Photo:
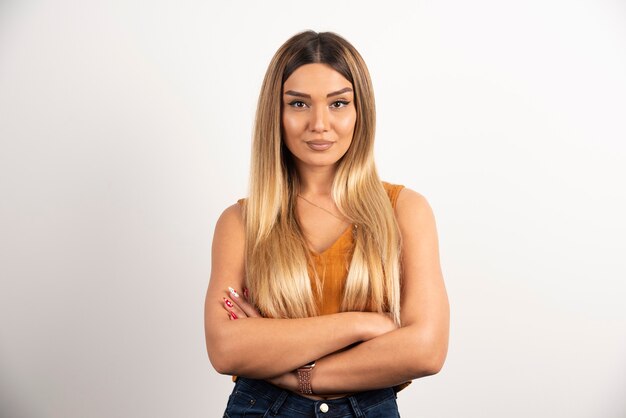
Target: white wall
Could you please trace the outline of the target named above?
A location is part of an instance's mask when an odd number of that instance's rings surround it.
[[[362,52],[372,72],[379,108],[377,153],[382,178],[411,187],[428,197],[437,217],[443,266],[452,306],[451,344],[447,364],[440,375],[417,381],[398,396],[403,417],[476,418],[524,417],[617,418],[626,416],[626,316],[625,297],[626,175],[626,3],[617,0],[441,1],[383,2],[275,2],[6,0],[0,4],[0,416],[13,418],[146,417],[220,417],[232,383],[213,371],[206,357],[203,330],[203,300],[210,268],[210,244],[215,221],[224,208],[246,193],[250,132],[260,82],[271,55],[284,40],[302,29],[333,30],[345,36]]]

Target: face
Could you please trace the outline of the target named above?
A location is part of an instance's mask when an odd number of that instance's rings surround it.
[[[334,167],[347,151],[352,141],[356,120],[356,109],[354,103],[354,93],[352,84],[338,72],[328,65],[315,63],[304,65],[295,70],[283,85],[283,104],[282,119],[285,144],[294,157],[296,164],[300,169],[306,167]]]

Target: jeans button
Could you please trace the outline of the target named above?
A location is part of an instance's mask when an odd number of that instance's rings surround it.
[[[322,403],[319,408],[322,413],[324,413],[328,412],[329,408],[329,407],[326,403]]]

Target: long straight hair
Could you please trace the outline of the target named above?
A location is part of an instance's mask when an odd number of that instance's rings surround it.
[[[375,129],[375,102],[369,73],[361,56],[349,42],[334,33],[306,31],[292,37],[280,47],[272,59],[265,75],[258,102],[254,129],[249,190],[249,196],[244,206],[246,249],[245,259],[246,281],[253,302],[266,317],[281,318],[300,318],[318,315],[313,288],[321,292],[322,287],[316,274],[309,278],[310,254],[295,212],[299,181],[293,158],[283,141],[281,122],[283,83],[300,66],[313,63],[327,64],[351,82],[354,90],[357,116],[353,139],[349,148],[338,164],[332,187],[332,196],[341,214],[355,225],[354,248],[344,289],[341,311],[372,311],[391,314],[396,323],[400,325],[400,234],[391,204],[375,168],[373,153]],[[317,280],[316,286],[311,286],[311,280]]]

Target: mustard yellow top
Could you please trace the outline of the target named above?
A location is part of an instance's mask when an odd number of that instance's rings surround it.
[[[309,276],[311,279],[315,277],[314,272],[318,274],[320,281],[323,285],[320,299],[315,300],[320,315],[326,315],[340,312],[340,308],[346,279],[354,248],[353,227],[351,224],[338,239],[327,249],[321,253],[317,253],[311,250],[310,251],[311,258],[313,265],[309,265]],[[405,186],[383,182],[383,185],[389,197],[393,208],[395,208],[398,196],[401,190]],[[311,280],[311,284],[314,297],[318,294],[317,283],[315,280]]]
[[[331,246],[321,253],[317,253],[310,249],[311,260],[313,265],[309,264],[309,275],[313,292],[319,313],[323,315],[331,314],[340,312],[341,301],[350,263],[354,248],[353,225],[350,225],[344,232]],[[398,196],[404,186],[382,182],[383,185],[389,197],[392,207],[395,208]],[[317,282],[313,279],[315,271],[319,277],[322,284],[321,300],[317,298]],[[396,387],[397,391],[403,389],[412,382],[407,382]],[[238,202],[241,203],[245,200],[241,198]],[[234,375],[233,381],[237,379]]]

